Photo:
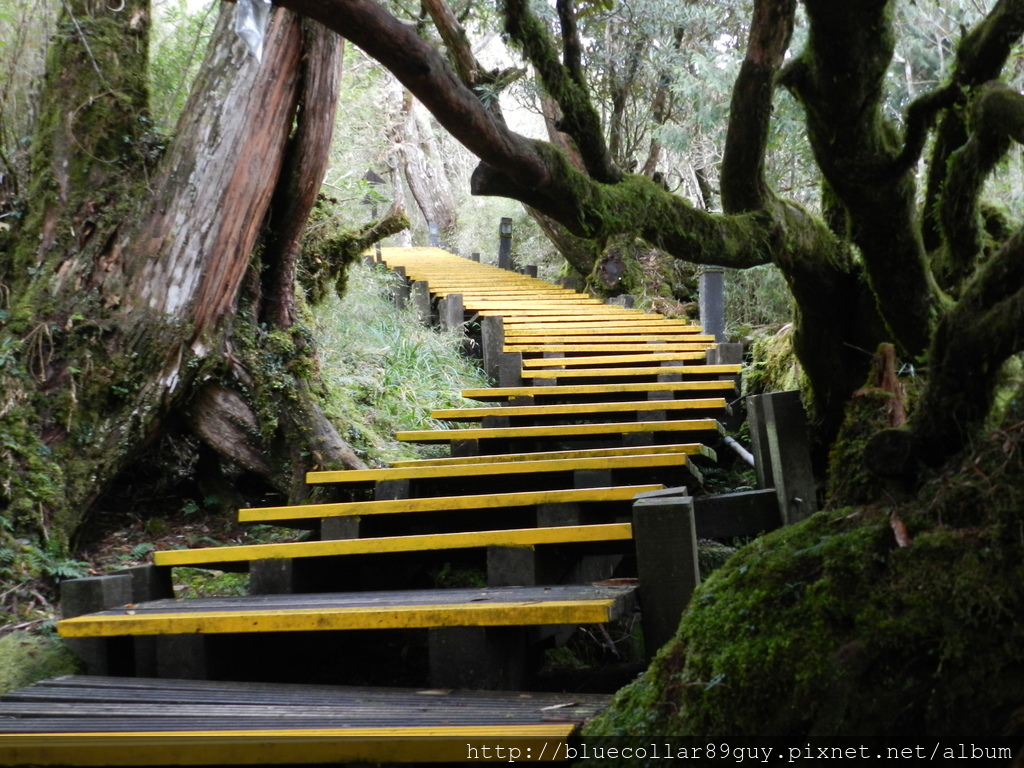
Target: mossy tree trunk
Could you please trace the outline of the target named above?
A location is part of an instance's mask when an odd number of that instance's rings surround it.
[[[32,143],[31,188],[25,200],[21,226],[1,234],[0,271],[6,317],[0,332],[0,476],[0,504],[7,533],[32,539],[68,540],[95,503],[152,444],[169,434],[198,436],[213,466],[236,467],[260,477],[259,491],[273,489],[294,500],[305,492],[302,476],[312,463],[350,467],[362,464],[321,411],[315,358],[295,302],[295,278],[300,236],[323,176],[334,118],[340,39],[316,23],[281,8],[273,14],[260,64],[231,32],[233,6],[226,4],[194,90],[170,144],[153,131],[147,117],[146,66],[150,9],[145,0],[122,4],[77,0],[67,4],[51,52],[41,98],[45,107]]]

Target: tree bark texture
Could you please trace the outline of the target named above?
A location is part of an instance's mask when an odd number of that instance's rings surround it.
[[[301,450],[314,450],[327,466],[362,466],[316,405],[305,340],[290,337],[296,241],[321,181],[333,121],[338,37],[284,9],[274,11],[259,64],[230,30],[233,7],[226,5],[174,141],[163,157],[146,117],[145,65],[149,7],[140,2],[116,9],[106,3],[77,2],[68,5],[62,25],[68,33],[54,40],[45,87],[46,114],[34,139],[33,186],[16,249],[0,254],[0,281],[10,286],[11,319],[0,332],[16,340],[18,353],[0,374],[3,482],[0,501],[15,532],[34,537],[66,539],[116,476],[173,423],[186,423],[227,462],[266,475],[269,481],[293,495],[304,467],[294,462]],[[263,255],[270,286],[251,278],[261,270],[251,257],[261,239],[275,192],[296,224],[278,226]],[[293,363],[286,376],[269,385],[252,349],[273,342]],[[292,407],[287,420],[269,418],[273,396]],[[266,341],[255,332],[261,319],[270,323]],[[261,296],[270,296],[268,317],[260,318]],[[302,111],[294,137],[292,131],[299,104],[318,105]]]

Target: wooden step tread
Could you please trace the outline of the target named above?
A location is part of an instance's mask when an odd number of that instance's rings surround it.
[[[658,341],[705,341],[714,342],[714,336],[703,335],[699,326],[654,325],[633,323],[628,325],[611,324],[596,328],[584,327],[566,327],[562,324],[540,328],[511,324],[503,330],[507,342],[513,341],[517,343],[530,340],[550,340],[554,342],[603,340]]]
[[[625,366],[613,368],[576,368],[541,370],[522,370],[521,375],[522,379],[577,378],[649,377],[677,374],[684,376],[732,375],[739,374],[742,368],[739,364],[719,365],[659,366]],[[546,363],[550,365],[559,365],[548,360]]]
[[[725,411],[727,405],[724,398],[696,398],[694,399],[627,401],[617,402],[565,404],[546,405],[504,406],[481,408],[440,409],[431,412],[431,417],[438,420],[455,421],[476,421],[488,416],[527,417],[536,416],[566,416],[624,412],[698,410],[714,410]]]
[[[140,603],[60,621],[57,626],[59,635],[66,638],[160,635],[392,629],[414,629],[467,626],[521,626],[604,623],[615,620],[633,609],[635,603],[634,586],[569,585],[565,586],[426,590],[172,599]]]
[[[461,393],[466,398],[481,401],[503,401],[518,397],[541,397],[562,396],[567,397],[609,394],[653,392],[671,392],[675,393],[712,391],[735,392],[735,384],[727,379],[706,381],[660,382],[634,383],[573,384],[538,386],[504,387],[464,389]]]
[[[690,335],[668,334],[663,335],[614,333],[606,331],[599,334],[590,335],[574,334],[559,335],[546,332],[535,335],[520,335],[506,332],[504,352],[536,351],[535,347],[544,346],[539,351],[561,351],[581,345],[599,350],[622,345],[630,345],[631,350],[639,347],[640,350],[661,349],[669,344],[673,350],[681,343],[695,349],[698,344],[704,349],[716,343],[714,337],[694,334]],[[608,351],[620,351],[613,348]],[[576,351],[591,351],[588,349]]]
[[[307,473],[305,481],[309,484],[329,483],[336,484],[359,484],[390,480],[450,478],[514,474],[568,472],[579,470],[628,469],[654,467],[685,466],[687,459],[684,454],[652,453],[617,456],[539,460],[518,462],[505,465],[490,462],[483,464],[457,464],[445,466],[420,466],[359,470],[321,471]]]
[[[524,354],[544,354],[548,353],[567,354],[578,354],[586,352],[631,352],[635,353],[660,352],[704,352],[714,346],[714,342],[651,343],[647,344],[634,342],[626,343],[605,342],[598,344],[572,344],[562,343],[534,344],[515,342],[505,342],[502,352],[520,352]]]
[[[723,433],[721,425],[713,419],[602,423],[542,426],[457,429],[449,430],[428,430],[404,431],[396,433],[396,439],[405,442],[446,442],[457,440],[516,438],[566,438],[605,435],[630,434],[640,432],[675,432],[686,431]]]
[[[154,553],[154,563],[158,566],[192,566],[210,568],[262,559],[329,557],[407,552],[421,552],[501,546],[506,547],[531,547],[562,544],[579,544],[591,542],[628,541],[632,538],[631,523],[613,523],[608,524],[548,527],[370,538],[215,547],[196,549],[159,551]]]
[[[394,462],[394,467],[437,466],[498,463],[503,464],[514,462],[529,462],[541,460],[561,460],[617,456],[647,455],[669,453],[681,453],[691,456],[716,460],[715,452],[703,444],[690,443],[688,444],[675,444],[606,448],[599,448],[507,454],[490,454],[474,456],[411,460]]]
[[[575,357],[541,358],[524,359],[522,365],[524,369],[567,366],[611,365],[615,364],[630,365],[657,362],[682,361],[692,361],[705,359],[707,353],[703,350],[693,351],[650,353],[645,352],[630,354],[587,355]]]
[[[46,681],[7,695],[0,702],[0,765],[191,765],[339,763],[344,762],[422,762],[426,759],[466,760],[467,746],[475,743],[519,748],[522,759],[537,759],[546,742],[551,760],[555,742],[567,740],[576,726],[594,717],[608,704],[604,695],[354,688],[316,685],[306,686],[157,679],[70,676]]]
[[[524,507],[548,503],[574,503],[630,501],[636,494],[663,488],[661,484],[593,488],[455,496],[317,504],[293,506],[241,509],[238,516],[240,522],[278,522],[379,514],[396,514],[495,509],[515,507]]]

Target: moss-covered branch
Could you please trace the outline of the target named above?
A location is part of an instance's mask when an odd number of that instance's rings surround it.
[[[507,33],[520,48],[537,71],[545,88],[558,103],[563,114],[560,128],[574,139],[590,175],[596,182],[617,183],[623,176],[615,164],[605,143],[600,118],[584,87],[575,77],[582,77],[579,65],[570,63],[568,68],[560,62],[556,49],[545,27],[530,11],[525,0],[504,0],[504,7]],[[574,23],[569,31],[576,29]]]
[[[775,76],[788,48],[794,25],[796,0],[759,0],[755,3],[746,55],[732,92],[729,124],[723,160],[721,190],[724,209],[732,214],[762,208],[769,194],[764,175],[764,158],[767,145],[772,108]]]
[[[1011,356],[1024,350],[1024,230],[1020,230],[980,268],[966,285],[956,306],[944,316],[937,329],[930,356],[931,362],[927,385],[911,422],[916,453],[934,467],[962,449],[979,431],[990,411],[1003,363]]]
[[[973,271],[977,262],[986,254],[986,235],[980,207],[980,196],[985,181],[1008,150],[1012,140],[1021,141],[1024,137],[1024,97],[1001,83],[993,82],[981,87],[971,105],[970,139],[950,157],[947,180],[939,203],[940,223],[944,244],[936,263],[936,273],[941,285],[947,290],[958,293],[961,284]]]
[[[987,16],[968,33],[958,46],[955,65],[951,78],[951,84],[965,93],[999,76],[1014,46],[1024,34],[1024,2],[1020,0],[999,0]],[[968,134],[963,115],[958,110],[947,109],[939,127],[929,167],[924,212],[924,241],[929,251],[935,251],[941,243],[937,204],[945,184],[949,157],[968,140]]]
[[[911,172],[893,173],[902,151],[894,128],[886,118],[883,107],[884,81],[895,50],[891,0],[875,0],[854,4],[812,0],[805,3],[810,23],[808,47],[787,74],[786,82],[804,105],[809,137],[815,159],[836,198],[847,210],[850,235],[863,254],[867,275],[892,338],[906,355],[918,360],[926,353],[940,303],[940,294],[932,279],[918,228],[915,182]]]

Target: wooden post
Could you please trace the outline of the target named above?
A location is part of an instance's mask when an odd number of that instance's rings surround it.
[[[438,226],[436,222],[428,222],[429,240],[429,244],[431,247],[440,248],[442,247],[442,243],[440,239]]]
[[[128,572],[122,572],[109,575],[67,580],[61,583],[61,616],[66,619],[133,603],[132,578]],[[66,641],[70,649],[85,662],[88,675],[133,675],[135,666],[134,646],[130,637],[122,638],[71,638]]]
[[[693,498],[689,496],[653,496],[637,499],[633,506],[633,538],[635,543],[639,581],[639,593],[646,654],[650,658],[674,636],[681,617],[700,581],[697,554],[697,541]]]
[[[512,236],[512,218],[503,217],[500,222],[499,229],[499,238],[498,267],[505,270],[512,270],[511,258]]]
[[[429,284],[425,281],[416,281],[412,283],[411,294],[411,300],[415,309],[420,322],[425,326],[429,327],[433,326],[432,319],[431,298],[429,290]]]
[[[464,332],[464,325],[465,315],[463,294],[450,294],[443,300],[443,304],[439,304],[440,323],[443,329],[450,331]]]
[[[705,334],[714,336],[717,342],[725,342],[724,275],[724,269],[717,267],[705,267],[699,276],[699,308],[701,323]]]
[[[484,371],[491,381],[500,382],[500,367],[504,344],[504,333],[503,316],[486,316],[481,319],[481,341],[483,356],[483,365]]]
[[[398,266],[392,270],[400,279],[395,281],[394,287],[392,289],[392,300],[398,309],[404,309],[409,299],[410,289],[408,278],[407,279],[405,268]]]
[[[810,459],[806,417],[800,398],[800,392],[795,390],[761,396],[772,467],[772,473],[784,524],[788,525],[805,519],[817,511],[816,486]]]

